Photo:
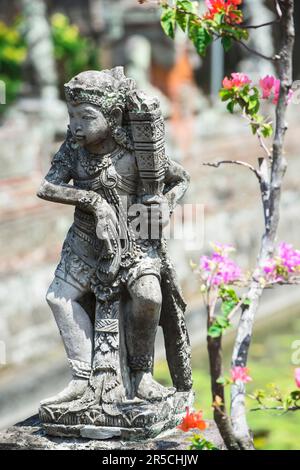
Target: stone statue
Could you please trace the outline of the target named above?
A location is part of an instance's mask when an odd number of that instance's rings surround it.
[[[66,351],[73,378],[65,390],[41,403],[40,418],[48,434],[80,436],[101,439],[119,435],[124,438],[153,436],[175,425],[193,400],[189,341],[184,318],[185,305],[166,247],[163,231],[174,208],[186,191],[189,180],[187,172],[164,154],[164,124],[158,100],[147,96],[137,89],[134,80],[125,77],[122,66],[110,70],[82,72],[64,85],[70,122],[65,141],[54,157],[49,171],[39,189],[38,196],[46,200],[75,206],[74,222],[67,235],[53,281],[47,294],[47,301],[55,317]],[[167,359],[173,383],[173,388],[164,387],[153,379],[154,342],[158,325],[163,327]]]

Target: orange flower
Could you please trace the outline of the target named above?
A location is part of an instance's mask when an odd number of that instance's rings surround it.
[[[206,422],[203,419],[202,411],[194,412],[190,413],[189,408],[188,406],[186,409],[186,414],[182,421],[180,425],[176,426],[180,429],[185,432],[189,431],[191,429],[196,429],[205,430],[208,426]]]
[[[243,13],[237,8],[242,4],[242,0],[206,0],[206,4],[208,8],[207,12],[204,16],[205,19],[213,20],[215,16],[220,13],[224,13],[226,22],[233,25],[241,23],[243,20]]]

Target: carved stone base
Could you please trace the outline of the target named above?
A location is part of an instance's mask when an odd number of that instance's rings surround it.
[[[157,437],[146,440],[130,441],[124,441],[119,438],[115,438],[103,440],[95,439],[75,438],[70,435],[67,437],[58,437],[47,435],[42,427],[37,415],[19,423],[5,431],[0,432],[0,450],[65,450],[84,450],[93,451],[98,450],[102,451],[101,455],[104,456],[108,453],[122,451],[122,453],[129,451],[137,451],[137,450],[158,452],[167,450],[186,451],[190,443],[189,439],[191,438],[195,431],[183,432],[175,428],[169,431],[162,433]],[[217,429],[213,422],[209,422],[209,427],[203,433],[205,438],[213,443],[217,448],[224,449],[224,445]]]
[[[116,405],[110,409],[110,405],[95,405],[81,411],[69,411],[65,404],[57,405],[41,406],[39,413],[41,422],[46,433],[53,436],[74,437],[81,437],[91,439],[109,439],[113,437],[119,437],[123,440],[141,440],[157,436],[162,432],[173,428],[179,424],[185,414],[187,406],[192,407],[193,403],[194,395],[192,391],[188,392],[178,392],[162,401],[158,402],[130,402],[120,405]]]

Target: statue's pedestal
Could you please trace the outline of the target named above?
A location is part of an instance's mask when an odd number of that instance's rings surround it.
[[[182,420],[186,412],[187,407],[192,408],[194,399],[194,394],[192,390],[189,392],[177,392],[161,401],[148,402],[132,400],[121,404],[107,404],[88,406],[86,409],[72,410],[72,404],[63,403],[59,405],[44,405],[40,407],[39,414],[44,430],[49,436],[97,439],[101,440],[118,437],[122,440],[137,441],[155,437],[165,431],[174,429]]]
[[[142,441],[123,441],[119,438],[103,440],[94,440],[81,438],[48,436],[43,429],[37,415],[10,428],[6,431],[0,432],[0,450],[91,450],[113,451],[124,450],[146,450],[162,451],[169,450],[185,450],[190,446],[189,439],[194,432],[185,433],[175,428],[167,432],[161,434],[155,438]],[[203,433],[206,439],[214,443],[217,447],[222,448],[222,440],[213,422],[210,422],[207,430]]]

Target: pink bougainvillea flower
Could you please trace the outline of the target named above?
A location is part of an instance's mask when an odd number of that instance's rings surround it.
[[[231,24],[240,24],[243,20],[243,16],[241,11],[238,11],[238,7],[242,4],[242,0],[206,0],[206,3],[208,10],[204,16],[205,19],[213,20],[216,14],[222,13],[225,14],[225,22]]]
[[[250,79],[246,74],[242,73],[231,73],[231,78],[225,77],[223,81],[223,88],[227,89],[231,89],[235,87],[237,88],[241,88],[251,83]]]
[[[233,248],[229,245],[225,245],[217,244],[215,246],[215,250],[211,256],[202,256],[200,259],[200,268],[202,272],[203,277],[208,285],[218,286],[223,284],[228,285],[232,283],[241,279],[242,273],[240,268],[233,260],[229,258],[228,254]]]
[[[281,84],[280,80],[273,76],[269,75],[267,75],[259,81],[259,85],[262,91],[262,99],[268,99],[272,97],[272,100],[273,104],[277,105],[279,98],[280,94],[280,90]],[[287,101],[289,104],[293,96],[293,91],[292,88],[289,92],[288,99],[287,97]]]
[[[278,246],[276,250],[274,258],[267,259],[263,265],[263,271],[267,279],[267,280],[276,282],[283,281],[291,274],[300,273],[300,251],[295,249],[294,249],[292,245],[285,242],[281,242]]]
[[[231,369],[231,377],[233,381],[234,382],[238,381],[238,380],[244,383],[247,383],[252,381],[252,379],[249,375],[249,369],[246,367],[237,366]]]
[[[202,411],[194,412],[190,413],[189,408],[188,406],[186,409],[186,414],[183,419],[180,425],[176,426],[180,429],[185,432],[187,432],[191,429],[197,429],[204,430],[208,427],[207,423],[203,420],[203,416]]]
[[[262,98],[265,99],[269,99],[273,90],[275,82],[275,80],[276,80],[274,76],[267,75],[259,81],[259,84],[261,88],[263,93]]]
[[[275,79],[274,84],[274,93],[273,104],[277,105],[279,99],[280,93],[281,83],[279,79]]]
[[[264,273],[268,275],[272,275],[276,272],[277,268],[277,264],[275,260],[271,258],[267,260],[266,260],[263,266]]]
[[[300,387],[300,368],[296,368],[294,372],[295,379],[296,385],[299,389]]]
[[[293,273],[294,272],[300,268],[300,252],[299,250],[295,250],[292,245],[284,242],[283,242],[278,245],[277,252],[277,254],[281,261],[281,264],[287,269],[289,273]]]

